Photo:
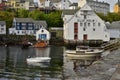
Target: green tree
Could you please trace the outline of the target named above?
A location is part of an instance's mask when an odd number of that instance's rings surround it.
[[[19,9],[18,11],[17,9],[16,15],[17,13],[18,17],[21,17],[24,18],[22,17],[27,18],[28,17],[29,11],[24,9]]]
[[[36,10],[29,12],[28,18],[29,17],[30,17],[36,20],[44,20],[45,19],[44,15],[46,15],[44,13],[38,10]]]
[[[49,14],[48,15],[47,13],[45,18],[47,22],[50,27],[62,27],[63,25],[63,21],[61,17],[61,13],[63,12],[59,11],[55,11],[57,12],[53,12]]]

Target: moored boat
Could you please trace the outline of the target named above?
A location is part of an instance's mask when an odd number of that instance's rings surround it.
[[[39,48],[43,48],[48,46],[48,45],[47,41],[43,40],[38,40],[38,41],[34,46],[34,47]]]
[[[22,49],[25,49],[29,47],[30,46],[32,46],[32,43],[27,40],[29,39],[25,38],[24,38],[21,44]]]
[[[50,62],[51,58],[49,57],[36,57],[34,58],[27,58],[27,63],[40,62]]]
[[[104,50],[103,49],[95,48],[83,47],[83,45],[81,49],[81,47],[77,47],[76,50],[71,50],[73,51],[69,50],[71,51],[67,50],[66,52],[67,54],[66,55],[67,57],[78,58],[88,58],[92,57],[101,56],[101,54]]]

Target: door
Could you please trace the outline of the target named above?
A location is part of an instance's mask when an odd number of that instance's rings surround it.
[[[83,37],[84,40],[87,40],[87,34],[84,34]]]

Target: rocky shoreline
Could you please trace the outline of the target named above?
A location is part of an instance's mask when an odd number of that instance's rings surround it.
[[[76,73],[73,69],[72,61],[71,63],[69,62],[70,63],[69,66],[72,66],[68,68],[67,69],[68,65],[68,63],[64,65],[65,70],[64,68],[64,70],[65,80],[110,80],[115,71],[118,66],[119,63],[120,65],[120,49],[116,49],[118,50],[108,51],[104,52],[101,59],[98,60],[94,62],[88,67],[83,69],[79,67],[77,68]]]

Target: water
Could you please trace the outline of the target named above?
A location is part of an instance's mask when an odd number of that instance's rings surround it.
[[[65,51],[66,51],[65,47],[54,46],[50,46],[46,48],[33,48],[31,47],[27,49],[21,49],[21,47],[17,46],[10,46],[8,47],[0,46],[0,80],[110,80],[110,78],[114,72],[117,64],[120,63],[120,49],[117,50],[104,52],[101,56],[102,57],[100,60],[96,61],[93,60],[95,59],[82,59],[72,60],[66,57],[65,54],[66,54]],[[29,57],[51,57],[51,59],[50,63],[40,63],[28,64],[25,60]],[[75,67],[74,63],[76,63],[76,65]],[[76,69],[75,68],[76,66]]]
[[[0,46],[0,80],[62,80],[63,72],[62,74],[63,69],[62,71],[63,61],[63,47],[58,47],[52,46],[45,48],[31,48],[33,47],[26,49],[21,49],[21,47],[17,46],[10,46],[8,47]],[[50,63],[41,63],[31,64],[27,64],[26,59],[29,57],[51,57],[51,59]]]

